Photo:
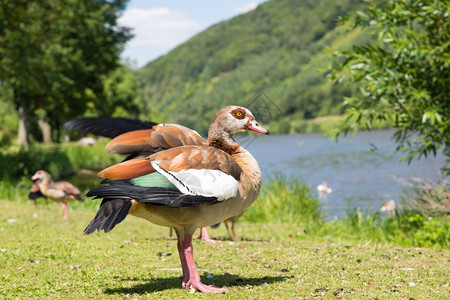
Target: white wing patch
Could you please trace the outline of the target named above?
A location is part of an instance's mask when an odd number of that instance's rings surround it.
[[[183,193],[193,195],[198,195],[208,197],[216,197],[220,201],[235,197],[238,192],[238,182],[234,177],[219,170],[199,169],[194,169],[184,170],[177,172],[163,170],[159,165],[159,161],[152,161],[151,164],[157,172],[163,175]]]

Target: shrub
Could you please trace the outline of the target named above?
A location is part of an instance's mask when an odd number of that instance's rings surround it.
[[[324,220],[324,216],[320,209],[320,202],[315,195],[311,192],[307,186],[299,181],[295,180],[288,181],[287,179],[273,179],[263,185],[261,193],[259,197],[252,206],[247,209],[244,215],[244,219],[250,222],[261,222],[284,223],[305,225],[305,230],[312,229],[316,225],[321,224]]]
[[[97,145],[90,147],[79,146],[74,143],[68,143],[66,144],[56,144],[49,146],[34,144],[27,148],[21,148],[17,150],[10,149],[7,151],[0,152],[0,179],[3,181],[8,181],[13,183],[19,180],[23,177],[29,177],[35,172],[40,169],[48,171],[56,179],[70,175],[81,169],[89,169],[98,170],[115,163],[121,160],[120,156],[112,155],[106,152],[104,148],[105,143],[98,143]]]

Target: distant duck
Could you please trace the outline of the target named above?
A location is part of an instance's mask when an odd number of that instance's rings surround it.
[[[67,217],[67,207],[66,203],[73,200],[84,201],[84,200],[78,188],[77,188],[69,182],[65,181],[60,181],[54,182],[51,177],[49,173],[43,170],[38,170],[31,178],[31,180],[36,181],[33,185],[30,193],[32,197],[39,196],[39,193],[43,195],[44,197],[49,198],[61,204],[63,212],[63,218],[66,219]],[[39,188],[39,191],[38,193],[36,190],[36,183]]]
[[[318,192],[326,194],[328,194],[332,192],[332,189],[327,186],[326,182],[323,182],[323,183],[317,186],[317,188]]]
[[[383,212],[392,212],[396,209],[396,205],[395,201],[391,199],[391,200],[388,201],[382,204],[381,208],[380,206],[380,211]]]

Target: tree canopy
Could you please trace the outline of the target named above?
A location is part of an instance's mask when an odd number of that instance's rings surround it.
[[[345,102],[347,112],[349,116],[345,125],[334,132],[334,137],[362,126],[370,129],[376,121],[391,119],[396,129],[394,137],[399,149],[405,152],[407,161],[431,154],[435,155],[441,148],[447,157],[450,157],[450,99],[449,95],[450,83],[450,10],[447,0],[390,0],[378,6],[374,3],[364,12],[358,11],[345,20],[355,27],[371,29],[378,37],[378,41],[365,46],[354,46],[348,51],[337,53],[332,70],[333,76],[338,82],[347,81],[360,87],[361,95],[347,98]]]
[[[126,0],[20,0],[14,1],[0,0],[0,78],[2,86],[12,89],[14,103],[19,113],[20,121],[19,134],[20,142],[26,143],[27,133],[26,129],[27,119],[36,112],[39,118],[44,122],[50,122],[54,125],[58,125],[69,118],[82,114],[88,107],[87,103],[90,102],[99,106],[104,92],[103,80],[105,76],[119,65],[119,55],[125,42],[131,38],[128,28],[119,27],[116,22],[120,12],[124,9]]]

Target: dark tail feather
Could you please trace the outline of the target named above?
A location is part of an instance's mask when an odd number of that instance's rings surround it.
[[[36,200],[41,197],[46,198],[40,191],[39,189],[38,191],[34,192],[30,192],[28,195],[28,199],[31,200]]]
[[[220,222],[211,226],[210,227],[214,229],[218,228],[219,227],[221,223]]]
[[[66,130],[72,130],[99,135],[105,137],[114,138],[119,135],[127,132],[132,131],[146,129],[151,129],[156,123],[139,120],[124,118],[100,117],[93,118],[85,118],[70,120],[63,125]]]
[[[124,220],[128,213],[132,205],[131,200],[127,199],[104,199],[96,215],[84,231],[84,234],[90,234],[97,230],[99,231],[103,229],[106,233],[110,231],[118,224]]]

